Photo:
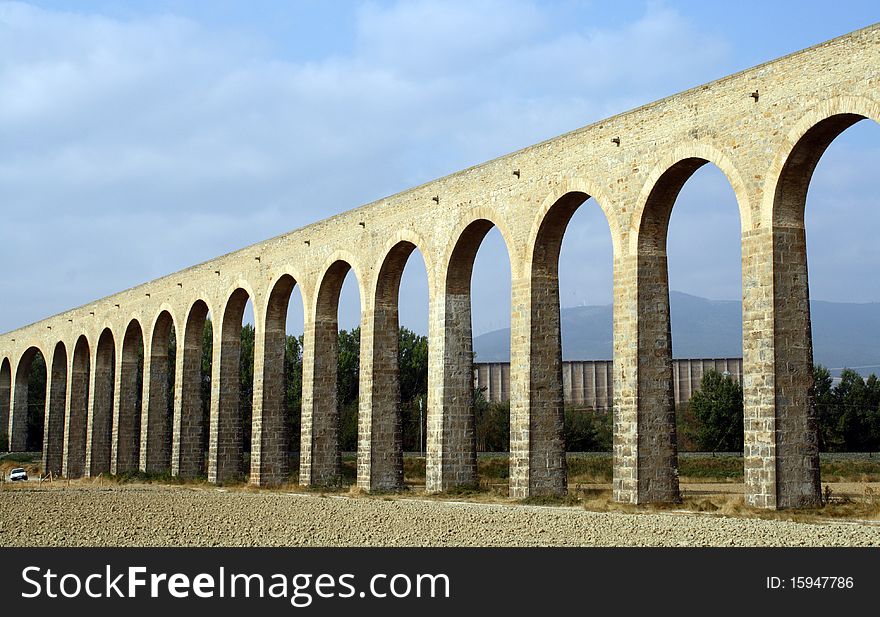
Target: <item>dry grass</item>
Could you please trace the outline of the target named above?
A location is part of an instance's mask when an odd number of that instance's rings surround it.
[[[193,490],[248,492],[268,491],[385,499],[416,498],[436,500],[464,500],[479,503],[516,503],[528,505],[581,507],[596,512],[656,512],[685,511],[710,515],[805,522],[836,520],[880,521],[880,460],[842,460],[823,462],[824,506],[813,509],[792,509],[775,512],[750,508],[744,503],[740,473],[742,461],[739,457],[715,457],[683,458],[680,462],[683,499],[679,503],[640,505],[619,504],[611,499],[611,456],[587,456],[569,458],[569,494],[563,497],[537,497],[516,501],[509,498],[508,483],[508,461],[506,457],[481,457],[478,461],[479,482],[476,486],[458,487],[436,495],[425,492],[425,458],[408,456],[404,462],[406,488],[400,491],[367,493],[355,485],[355,459],[345,456],[339,484],[331,487],[302,486],[298,483],[296,470],[292,471],[289,482],[269,489],[254,486],[243,480],[219,486],[207,483],[206,479],[184,480],[165,474],[146,474],[138,472],[73,480],[56,479],[44,488],[98,488],[124,484],[138,486],[148,490],[151,485],[182,485]],[[32,477],[38,477],[40,470],[39,458],[32,456],[8,456],[0,461],[0,470],[5,478],[13,467],[24,467]],[[27,488],[6,482],[5,488]]]

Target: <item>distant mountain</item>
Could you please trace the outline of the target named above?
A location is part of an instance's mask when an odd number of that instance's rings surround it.
[[[831,367],[878,365],[861,372],[880,371],[880,303],[844,303],[813,301],[811,307],[815,362]],[[737,357],[742,355],[741,303],[737,301],[714,301],[672,290],[670,295],[674,357]],[[612,355],[612,305],[564,308],[561,312],[563,332],[563,358],[567,360],[584,359],[610,359]],[[492,331],[474,338],[474,346],[477,362],[509,360],[510,329]]]

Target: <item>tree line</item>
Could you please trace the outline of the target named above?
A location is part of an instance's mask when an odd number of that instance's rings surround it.
[[[814,367],[814,380],[810,395],[817,424],[820,452],[863,452],[880,450],[880,379],[873,373],[865,379],[853,369],[843,369],[836,385],[828,369],[820,364]],[[741,384],[731,376],[712,370],[702,376],[700,388],[692,397],[683,413],[679,413],[679,432],[700,451],[743,451],[743,392]]]

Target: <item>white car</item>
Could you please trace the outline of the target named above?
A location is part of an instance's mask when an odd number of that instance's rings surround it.
[[[9,481],[27,481],[28,477],[26,471],[22,468],[15,468],[10,472],[9,477]]]

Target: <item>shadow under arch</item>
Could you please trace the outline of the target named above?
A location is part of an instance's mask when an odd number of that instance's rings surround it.
[[[149,347],[149,357],[144,367],[144,384],[143,389],[146,399],[143,403],[140,444],[140,457],[139,468],[148,473],[170,473],[171,467],[175,377],[174,357],[176,359],[177,335],[174,317],[168,308],[162,308],[153,323]],[[172,343],[176,347],[172,358]]]
[[[204,300],[198,299],[191,306],[186,317],[183,336],[177,339],[176,360],[175,397],[173,420],[171,475],[189,479],[206,476],[206,462],[205,458],[207,441],[205,433],[207,426],[205,407],[202,394],[202,356],[207,317],[210,311],[208,304]]]
[[[114,407],[112,454],[111,459],[111,473],[115,474],[137,470],[139,465],[144,373],[144,356],[145,350],[143,329],[138,319],[131,319],[123,337],[119,371],[117,378],[119,390],[116,394],[117,403]]]
[[[90,386],[91,354],[88,339],[84,333],[78,337],[74,346],[70,372],[67,407],[67,414],[65,419],[64,446],[62,464],[62,475],[70,479],[81,477],[85,471],[88,405]]]
[[[112,330],[108,326],[100,333],[96,347],[94,367],[91,377],[91,388],[89,398],[88,423],[88,440],[86,448],[86,463],[84,472],[87,477],[96,477],[101,474],[109,474],[111,470],[111,444],[113,428],[113,405],[115,392],[116,352],[116,344]]]
[[[48,374],[46,416],[43,444],[43,472],[55,475],[61,475],[63,466],[64,433],[68,378],[68,356],[67,349],[63,341],[59,341],[55,346],[52,354],[51,367]]]
[[[11,366],[9,358],[4,357],[0,365],[0,441],[4,450],[8,449],[9,439],[9,424],[11,404],[12,379]]]
[[[33,451],[42,450],[43,442],[43,431],[45,423],[45,407],[47,378],[48,378],[46,357],[40,346],[31,346],[22,353],[15,371],[15,376],[10,424],[9,445],[10,451]]]

